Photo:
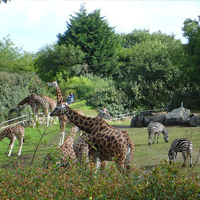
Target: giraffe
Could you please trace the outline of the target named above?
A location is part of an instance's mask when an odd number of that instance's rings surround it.
[[[90,134],[86,133],[83,133],[76,141],[73,146],[74,151],[76,155],[77,160],[78,160],[81,164],[84,157],[85,159],[85,160],[88,164],[89,160],[89,145],[88,141],[90,140]],[[104,105],[102,110],[97,109],[99,113],[97,116],[99,118],[110,119],[111,117],[106,107]],[[100,162],[97,158],[96,163],[97,169],[100,166],[99,163]],[[101,162],[101,166],[103,166],[105,164]],[[72,132],[76,132],[73,130],[72,128]]]
[[[17,125],[10,127],[5,128],[1,133],[0,136],[0,141],[6,137],[10,140],[10,143],[8,148],[6,152],[7,153],[9,149],[8,157],[9,156],[10,156],[16,139],[16,137],[19,141],[19,149],[17,155],[20,156],[21,154],[21,152],[23,144],[25,130],[24,127],[18,124]]]
[[[101,161],[112,161],[114,160],[117,165],[121,168],[125,168],[129,169],[130,166],[133,159],[135,149],[134,144],[128,133],[125,130],[117,129],[108,124],[105,120],[98,117],[93,118],[80,115],[75,111],[65,104],[64,103],[58,106],[51,112],[50,116],[56,116],[65,114],[74,124],[87,133],[91,135],[89,141],[94,145],[89,145],[89,156],[92,160],[95,164],[98,157]]]
[[[49,104],[49,107],[50,111],[53,111],[56,106],[56,101],[55,100],[44,95],[39,95],[46,100]],[[52,123],[53,125],[53,121],[52,119]],[[44,117],[44,116],[43,115],[43,117]]]
[[[43,111],[44,116],[45,114],[46,120],[46,124],[48,127],[49,123],[49,115],[48,111],[50,106],[48,101],[43,98],[42,97],[37,95],[33,93],[33,94],[30,95],[25,98],[20,102],[18,103],[16,107],[10,110],[9,113],[10,115],[13,111],[17,110],[20,106],[30,105],[32,109],[33,113],[37,122],[38,119],[38,109],[42,109]],[[34,124],[33,126],[35,126],[35,121]]]
[[[75,126],[71,128],[71,132],[70,133],[66,138],[62,146],[58,148],[62,153],[61,163],[62,163],[61,167],[66,167],[68,162],[68,160],[69,158],[74,160],[74,162],[80,161],[78,162],[82,163],[84,156],[86,159],[87,164],[89,161],[89,149],[88,142],[90,138],[90,135],[86,133],[84,133],[77,139],[75,143],[74,142],[75,134],[77,131],[76,129],[79,127]],[[104,105],[103,110],[99,110],[98,108],[99,114],[96,116],[100,118],[110,119],[110,115],[108,112],[106,107]],[[49,161],[48,162],[53,160],[50,154],[47,154],[46,158],[45,156],[45,161]],[[97,168],[100,166],[99,162],[100,163],[99,159],[97,159],[96,164]],[[102,162],[101,165],[103,167],[108,163],[106,163]],[[60,164],[60,161],[59,161],[55,164]]]
[[[72,159],[75,164],[77,160],[76,159],[76,155],[73,148],[74,141],[75,135],[73,132],[73,129],[76,127],[72,127],[71,132],[66,138],[64,142],[58,149],[59,151],[60,149],[61,154],[59,158],[60,159],[55,159],[59,161],[56,162],[57,165],[61,165],[61,167],[67,167],[69,162],[68,163],[69,159]],[[53,160],[50,153],[48,153],[45,158],[45,163],[49,163],[48,162]]]
[[[65,125],[70,122],[66,115],[60,115],[58,116],[60,128],[60,138],[58,146],[59,147],[64,143],[65,133]],[[60,104],[65,103],[63,99],[62,93],[60,88],[57,82],[58,81],[51,81],[53,82],[48,82],[45,84],[51,87],[54,87],[56,89],[57,97],[57,106],[62,105]],[[84,115],[84,114],[81,110],[77,110],[79,114]],[[81,135],[82,130],[78,129],[75,130],[79,131],[79,135]]]

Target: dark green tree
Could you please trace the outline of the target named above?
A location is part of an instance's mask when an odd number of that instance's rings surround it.
[[[179,78],[181,73],[179,68],[181,65],[183,54],[182,44],[180,40],[175,40],[173,36],[168,36],[160,32],[151,34],[145,30],[143,31],[133,31],[133,33],[123,36],[121,40],[122,44],[121,49],[118,49],[119,64],[120,68],[120,72],[117,79],[117,88],[121,88],[129,97],[129,101],[133,108],[140,108],[140,107],[149,109],[156,108],[167,105],[171,98],[175,89],[179,89],[181,82]]]
[[[70,77],[72,72],[74,75],[74,70],[71,70],[77,65],[78,65],[83,62],[84,54],[81,50],[79,46],[75,47],[74,46],[69,44],[68,46],[64,45],[59,45],[55,44],[53,45],[49,45],[40,50],[37,54],[35,60],[36,69],[41,79],[45,81],[60,80],[64,79],[66,80]]]
[[[184,26],[182,30],[184,31],[184,38],[185,36],[188,40],[188,42],[185,46],[186,54],[185,64],[183,68],[183,70],[185,74],[188,77],[190,85],[191,86],[199,87],[200,83],[200,22],[196,20],[186,19],[184,23]]]
[[[117,38],[112,27],[109,27],[107,22],[100,14],[100,10],[95,10],[94,12],[87,14],[86,10],[84,5],[82,5],[78,13],[75,13],[75,17],[71,15],[70,23],[67,21],[67,30],[62,34],[58,34],[58,43],[59,45],[63,44],[67,45],[72,44],[75,46],[80,46],[82,51],[85,53],[85,58],[84,62],[87,63],[88,67],[89,73],[93,73],[94,75],[98,75],[106,77],[111,76],[116,73],[117,69],[116,54]]]

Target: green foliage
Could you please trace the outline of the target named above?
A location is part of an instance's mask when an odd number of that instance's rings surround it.
[[[116,55],[117,38],[113,30],[113,28],[109,27],[107,22],[104,18],[100,16],[100,10],[95,10],[94,12],[87,14],[85,7],[81,5],[80,11],[73,16],[71,16],[70,22],[71,23],[67,22],[67,30],[62,34],[58,34],[58,45],[65,44],[67,45],[72,44],[75,46],[80,46],[85,55],[84,63],[87,63],[88,67],[88,72],[93,74],[102,76],[107,77],[111,76],[116,73],[117,68]]]
[[[200,182],[197,173],[189,172],[189,171],[185,174],[182,169],[172,166],[174,165],[169,166],[165,164],[157,165],[152,171],[145,173],[134,167],[128,176],[118,172],[115,166],[113,165],[102,172],[101,170],[95,174],[93,168],[90,169],[86,166],[82,165],[71,167],[67,169],[62,168],[59,170],[54,170],[51,166],[47,169],[39,166],[32,169],[30,176],[27,176],[29,171],[25,165],[19,163],[12,169],[0,169],[1,174],[0,179],[1,186],[0,191],[2,198],[15,199],[64,199],[122,199],[159,199],[157,200],[166,199],[200,199],[200,189],[199,191]]]
[[[126,94],[122,91],[120,90],[116,90],[114,86],[107,88],[102,88],[96,89],[90,93],[89,97],[87,100],[86,104],[89,105],[90,105],[96,108],[104,106],[107,106],[107,110],[108,109],[110,114],[113,115],[124,113],[126,113],[126,112],[129,107],[127,106],[129,106]]]
[[[62,80],[63,81],[59,82],[59,86],[63,92],[63,94],[64,98],[68,98],[67,97],[71,92],[75,94],[74,95],[75,99],[86,99],[86,101],[89,97],[90,92],[98,88],[105,88],[109,87],[115,83],[110,79],[103,79],[97,76],[93,76],[89,75],[87,77],[85,76],[81,76],[79,77],[75,76],[67,80],[68,81]]]
[[[184,73],[189,80],[190,86],[199,86],[200,82],[200,38],[200,22],[196,20],[186,19],[184,22],[184,26],[182,29],[184,33],[183,35],[188,39],[188,43],[185,45],[186,55],[184,66],[183,65],[182,69],[184,72]]]
[[[157,33],[149,34],[148,31],[134,31],[131,35],[122,36],[122,44],[121,49],[118,49],[118,54],[120,65],[120,72],[117,79],[117,88],[121,88],[127,94],[132,107],[136,109],[136,108],[141,106],[148,109],[156,108],[166,106],[167,102],[171,99],[174,90],[180,87],[179,79],[180,75],[180,71],[179,68],[181,64],[181,58],[183,55],[183,50],[180,41],[175,40],[173,36],[167,36],[159,32]],[[142,34],[143,37],[138,37]],[[128,45],[129,43],[135,45]],[[144,37],[145,34],[148,37]]]
[[[32,73],[25,72],[20,74],[16,73],[14,73],[0,72],[0,109],[1,111],[0,116],[0,120],[3,121],[7,120],[7,115],[9,110],[15,106],[22,100],[27,96],[31,94],[31,93],[35,93],[39,95],[47,93],[45,91],[46,86],[42,82],[36,74]],[[12,117],[16,117],[18,113],[14,113],[13,112]],[[27,111],[22,111],[21,114],[23,114]]]
[[[181,103],[182,101],[183,103],[185,108],[194,110],[196,109],[200,109],[200,93],[199,89],[193,90],[195,89],[187,89],[189,88],[182,90],[176,90],[173,95],[170,104],[169,110],[172,110],[177,108],[180,107]]]
[[[68,46],[62,45],[58,46],[60,45],[53,44],[55,45],[50,45],[45,47],[38,52],[35,61],[36,69],[38,73],[42,80],[46,82],[54,80],[56,80],[60,81],[60,80],[69,78],[71,76],[70,71],[71,68],[77,64],[81,64],[84,57],[84,54],[78,46],[76,47],[70,44]]]
[[[0,42],[0,71],[15,72],[33,72],[34,70],[33,59],[33,55],[29,54],[31,53],[23,52],[21,48],[15,47],[15,46],[13,42],[9,39],[9,36],[8,36],[1,41]]]

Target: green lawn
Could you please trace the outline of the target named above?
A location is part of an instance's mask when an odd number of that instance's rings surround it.
[[[161,134],[159,139],[159,143],[153,144],[151,146],[147,145],[148,141],[147,127],[142,127],[138,128],[134,127],[129,127],[127,119],[125,122],[111,122],[111,124],[120,125],[129,133],[134,142],[135,146],[135,153],[132,165],[133,164],[140,168],[151,169],[155,164],[168,159],[167,151],[170,147],[171,143],[175,138],[186,137],[191,137],[191,133],[192,131],[193,153],[192,152],[193,159],[193,163],[195,163],[197,159],[200,148],[200,127],[193,127],[173,126],[167,127],[169,134],[169,142],[167,143],[163,140],[163,135]],[[40,125],[40,133],[37,128],[27,127],[25,130],[25,141],[22,149],[22,153],[20,157],[17,157],[16,154],[18,150],[19,145],[18,140],[16,140],[12,153],[11,157],[9,157],[4,153],[9,145],[9,140],[6,138],[0,142],[0,167],[7,167],[15,163],[19,160],[23,160],[24,164],[30,165],[34,152],[39,141],[41,137],[46,128]],[[38,159],[43,159],[48,152],[50,152],[57,147],[59,140],[59,125],[57,120],[56,123],[48,128],[45,133],[41,143],[38,148],[34,162],[34,164],[38,164]],[[182,155],[180,152],[177,157],[177,163],[182,165],[183,161]],[[66,127],[67,134],[71,131],[72,124],[67,124]],[[196,170],[200,170],[200,162],[198,161],[195,167]]]

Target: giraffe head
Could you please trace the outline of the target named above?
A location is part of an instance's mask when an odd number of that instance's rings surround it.
[[[58,86],[58,85],[57,81],[51,81],[53,82],[48,82],[45,84],[51,87],[57,88]]]
[[[66,103],[62,103],[62,104],[56,106],[56,107],[50,114],[50,116],[57,116],[65,114],[65,113],[68,109],[68,107]]]
[[[111,119],[111,117],[106,107],[104,106],[103,105],[103,110],[101,110],[97,109],[99,113],[97,117],[107,119]]]

